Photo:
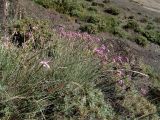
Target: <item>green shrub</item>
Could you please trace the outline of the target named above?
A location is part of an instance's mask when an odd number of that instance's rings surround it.
[[[115,28],[119,26],[120,22],[116,19],[112,17],[108,18],[110,17],[106,17],[105,16],[104,21],[106,25],[106,30],[110,32],[114,31]]]
[[[148,43],[147,38],[146,38],[141,35],[140,35],[136,37],[135,40],[135,41],[137,44],[143,46],[144,48],[147,44]]]
[[[83,15],[83,13],[81,11],[77,10],[72,10],[70,13],[71,16],[73,16],[81,18]]]
[[[147,30],[143,32],[142,35],[148,39],[148,40],[152,42],[160,45],[160,33],[152,30]]]
[[[132,119],[143,119],[141,118],[145,117],[145,119],[150,118],[154,120],[159,119],[158,115],[154,115],[157,111],[156,106],[152,104],[146,99],[139,95],[135,93],[134,94],[130,92],[130,93],[125,96],[125,99],[123,103],[124,107],[125,107],[130,110],[130,114],[131,113],[129,117]],[[151,116],[147,116],[150,114],[151,114]]]
[[[57,0],[53,0],[55,1],[49,0],[34,0],[35,2],[45,7],[46,8],[53,8],[57,10],[58,12],[68,14],[72,14],[70,13],[74,10],[80,11],[84,11],[83,10],[85,6],[82,2],[78,1],[66,0],[67,1]]]
[[[90,23],[97,24],[101,21],[100,20],[99,16],[94,15],[90,15],[86,17],[86,22]]]
[[[134,28],[134,32],[136,32],[140,34],[141,34],[145,31],[144,30],[143,28],[139,26],[139,28],[138,26],[135,30]]]
[[[89,7],[88,10],[91,11],[97,12],[98,11],[96,7]]]
[[[97,6],[102,7],[106,6],[102,3],[96,2],[92,2],[92,6]]]
[[[110,14],[113,15],[119,15],[120,13],[119,9],[112,7],[108,8],[105,10],[105,12]]]
[[[54,1],[48,0],[43,1],[45,0],[32,0],[35,2],[41,5],[46,8],[50,8],[54,6],[55,6],[56,3]]]
[[[116,27],[112,29],[111,32],[113,35],[123,38],[126,38],[127,36],[127,32],[126,32],[122,29],[118,27]]]
[[[145,28],[148,30],[151,30],[155,28],[155,27],[152,23],[148,23]]]
[[[138,30],[139,28],[139,24],[135,21],[133,20],[129,20],[125,26],[124,24],[124,28],[127,29]]]
[[[94,34],[98,32],[98,28],[97,25],[91,23],[87,23],[89,24],[86,24],[80,27],[80,30],[83,32],[87,32],[91,34]]]

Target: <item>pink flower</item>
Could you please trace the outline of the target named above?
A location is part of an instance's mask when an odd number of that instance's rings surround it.
[[[103,55],[104,54],[103,50],[99,49],[101,48],[97,48],[93,50],[95,51],[94,52],[100,55]]]
[[[114,57],[112,61],[113,61],[114,64],[116,61]]]
[[[44,65],[42,66],[48,69],[50,69],[50,67],[48,63],[51,61],[44,60],[40,62],[40,64]]]
[[[106,50],[106,47],[103,43],[100,48],[103,50]]]
[[[141,93],[142,95],[146,95],[147,94],[147,90],[145,88],[141,88]]]
[[[125,62],[129,62],[129,59],[126,57],[121,56],[117,56],[113,58],[113,62],[117,62],[120,63]]]
[[[124,81],[123,80],[119,80],[118,83],[119,86],[123,87],[124,85]]]

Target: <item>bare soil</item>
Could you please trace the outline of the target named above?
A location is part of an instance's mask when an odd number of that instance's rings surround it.
[[[152,11],[160,13],[160,1],[158,0],[132,0],[134,1],[141,5],[145,8]]]

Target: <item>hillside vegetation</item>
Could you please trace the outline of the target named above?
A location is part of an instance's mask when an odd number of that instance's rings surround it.
[[[111,4],[110,0],[95,1],[93,0],[83,0],[79,1],[75,0],[64,0],[66,1],[60,0],[53,0],[55,1],[49,0],[32,0],[46,8],[54,9],[61,13],[70,15],[70,16],[78,18],[81,25],[80,29],[81,31],[95,34],[96,33],[103,32],[107,31],[115,35],[123,38],[127,38],[133,40],[138,44],[142,46],[146,46],[148,41],[155,43],[159,45],[160,45],[160,32],[157,25],[159,21],[158,17],[153,20],[146,18],[142,18],[139,20],[136,18],[131,14],[126,18],[124,10],[120,9],[115,6]],[[134,38],[133,38],[132,34],[136,34],[138,36]]]
[[[95,35],[102,32],[108,32],[116,36],[123,38],[130,38],[132,34],[136,34],[136,37],[132,39],[141,46],[146,46],[149,41],[159,44],[158,33],[156,26],[148,26],[149,29],[145,29],[145,24],[143,24],[131,17],[127,22],[117,18],[122,13],[120,9],[116,8],[110,4],[110,0],[105,0],[102,2],[97,2],[93,0],[80,1],[76,0],[33,0],[47,9],[53,9],[62,14],[66,14],[80,24],[79,31],[74,31],[68,30],[62,26],[53,29],[49,22],[36,19],[24,16],[22,19],[16,19],[11,21],[7,24],[9,37],[1,37],[0,50],[0,76],[1,80],[0,85],[0,119],[5,120],[89,120],[160,120],[160,77],[152,68],[146,65],[136,58],[131,54],[120,54],[115,52],[112,44],[107,42],[101,38]],[[15,38],[15,33],[20,33],[20,38]],[[15,40],[19,39],[24,41],[20,44]]]

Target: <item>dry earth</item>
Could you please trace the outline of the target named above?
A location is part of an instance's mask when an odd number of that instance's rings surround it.
[[[148,9],[152,11],[159,12],[160,14],[160,0],[132,0],[134,1],[143,6],[143,7]]]

